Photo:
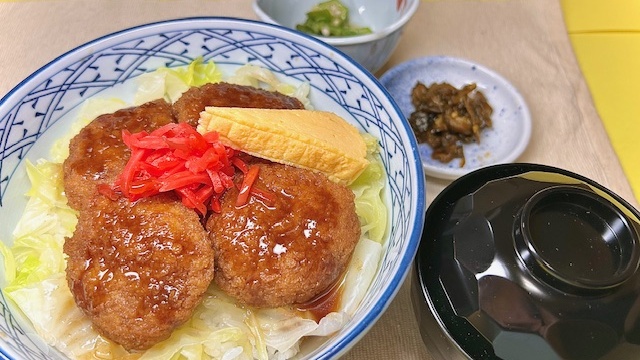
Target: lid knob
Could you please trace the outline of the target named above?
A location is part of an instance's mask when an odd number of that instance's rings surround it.
[[[577,186],[564,185],[546,188],[533,195],[524,205],[515,228],[515,244],[520,257],[534,276],[552,286],[568,292],[579,293],[606,290],[619,285],[632,276],[638,267],[640,255],[636,239],[637,235],[620,210],[603,197],[598,196],[592,192]]]

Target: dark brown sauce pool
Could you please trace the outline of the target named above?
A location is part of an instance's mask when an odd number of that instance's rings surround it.
[[[339,277],[338,281],[334,282],[329,288],[308,302],[296,305],[297,309],[302,312],[305,312],[310,315],[317,322],[318,322],[327,315],[332,312],[337,312],[341,301],[344,287],[344,282],[345,276],[343,275]]]

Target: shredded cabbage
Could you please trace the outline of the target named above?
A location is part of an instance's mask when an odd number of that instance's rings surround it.
[[[138,87],[135,96],[134,104],[139,105],[151,101],[163,98],[172,103],[176,101],[180,96],[184,92],[193,86],[201,86],[208,83],[216,83],[222,81],[222,74],[214,62],[204,62],[203,57],[198,57],[187,66],[172,68],[162,67],[152,72],[141,75],[137,78],[137,83]]]
[[[32,186],[26,194],[29,198],[23,214],[16,226],[13,233],[13,246],[3,251],[5,259],[5,267],[11,265],[12,269],[8,269],[5,275],[8,284],[3,291],[10,297],[14,290],[42,281],[55,274],[64,273],[66,265],[62,250],[65,238],[72,235],[77,221],[77,213],[67,205],[66,198],[62,192],[62,178],[61,165],[45,161],[40,161],[35,165],[26,160],[26,171]]]
[[[51,275],[42,281],[30,283],[20,287],[16,287],[11,290],[5,289],[5,293],[16,303],[31,322],[37,334],[41,336],[44,341],[58,349],[71,358],[79,358],[85,356],[89,350],[94,349],[93,354],[108,353],[114,358],[122,358],[128,355],[127,351],[119,345],[105,339],[100,336],[93,327],[91,321],[76,305],[67,284],[64,271]]]
[[[350,186],[356,197],[356,211],[360,219],[361,224],[363,224],[362,231],[369,239],[382,243],[385,238],[387,229],[388,213],[383,198],[383,192],[386,182],[386,172],[378,154],[379,150],[377,139],[371,135],[367,134],[364,138],[367,145],[367,157],[370,163],[368,167],[362,173]]]
[[[379,265],[383,252],[383,248],[381,243],[362,237],[356,246],[345,277],[343,290],[340,307],[342,311],[348,314],[353,314],[364,297],[370,285],[373,281]]]
[[[300,100],[306,109],[311,109],[313,108],[308,97],[310,90],[309,84],[305,82],[297,87],[291,84],[279,81],[273,72],[264,68],[247,64],[241,67],[231,76],[224,81],[231,83],[241,85],[251,86],[265,89],[271,91],[276,91]]]
[[[328,336],[341,329],[354,313],[374,278],[382,255],[382,245],[387,225],[386,207],[381,197],[385,182],[384,169],[377,153],[377,142],[375,138],[366,136],[370,165],[351,187],[356,196],[356,209],[362,224],[362,237],[355,250],[347,270],[339,310],[329,314],[317,322],[299,311],[287,308],[269,309],[255,309],[240,305],[214,285],[210,286],[202,302],[195,310],[191,319],[173,332],[171,337],[142,353],[130,354],[120,346],[101,336],[91,327],[91,322],[75,304],[65,278],[66,259],[62,248],[66,237],[72,236],[77,222],[77,213],[68,206],[63,187],[62,163],[68,154],[68,142],[84,126],[96,116],[128,106],[124,101],[116,99],[90,99],[78,114],[78,120],[68,135],[58,141],[51,150],[51,161],[39,160],[35,165],[26,160],[26,170],[32,185],[27,194],[29,198],[26,208],[13,233],[13,244],[9,249],[0,241],[0,252],[4,259],[6,285],[3,291],[31,321],[37,333],[48,343],[72,358],[151,359],[186,359],[190,360],[219,359],[288,359],[298,352],[301,339],[310,336]],[[220,73],[213,62],[205,63],[199,58],[187,67],[175,69],[161,69],[139,77],[139,89],[135,101],[144,102],[162,97],[173,101],[190,86],[221,80]],[[274,74],[267,70],[248,65],[240,68],[228,81],[281,91],[289,95],[298,97],[308,104],[308,84],[297,87],[279,82]]]

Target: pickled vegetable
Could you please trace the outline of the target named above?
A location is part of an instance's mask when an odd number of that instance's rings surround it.
[[[307,14],[307,18],[305,22],[296,26],[297,30],[311,34],[327,37],[341,37],[368,34],[372,32],[369,27],[361,27],[355,26],[349,22],[349,9],[338,0],[331,0],[322,2],[312,8]]]
[[[412,103],[415,109],[409,117],[409,121],[418,141],[430,145],[433,149],[432,158],[444,163],[448,163],[456,158],[461,159],[459,167],[464,167],[465,161],[463,145],[471,143],[480,143],[482,130],[493,126],[491,118],[493,110],[483,93],[478,90],[475,83],[468,84],[459,89],[447,83],[437,83],[427,86],[418,81],[411,93]]]

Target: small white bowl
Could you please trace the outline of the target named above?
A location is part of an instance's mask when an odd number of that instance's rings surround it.
[[[344,37],[330,37],[314,36],[324,42],[337,48],[348,55],[371,72],[374,73],[386,63],[395,49],[401,36],[404,27],[415,13],[419,4],[419,0],[340,0],[349,10],[349,21],[355,25],[368,27],[372,30],[372,34]],[[259,18],[263,21],[295,29],[297,25],[305,22],[308,11],[322,0],[254,0],[253,7]]]
[[[380,80],[397,102],[407,119],[415,109],[411,100],[411,91],[418,81],[428,86],[434,83],[446,82],[458,88],[470,83],[476,83],[478,90],[482,92],[493,109],[492,120],[492,127],[483,130],[479,143],[464,144],[465,163],[462,167],[458,158],[447,163],[443,163],[431,157],[433,150],[429,145],[422,143],[418,145],[426,175],[449,180],[455,179],[472,171],[486,166],[513,162],[523,153],[529,142],[532,130],[532,120],[527,104],[517,89],[499,74],[479,64],[463,59],[445,56],[430,56],[411,60],[398,65],[383,74]]]

